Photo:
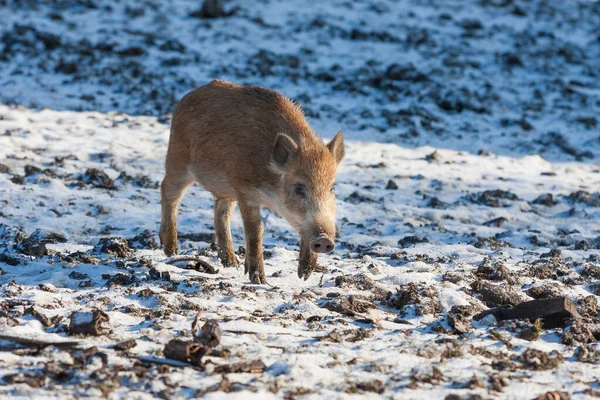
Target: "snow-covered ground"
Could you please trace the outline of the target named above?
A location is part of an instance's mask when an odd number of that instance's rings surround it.
[[[0,319],[0,335],[83,341],[77,346],[50,346],[38,351],[0,340],[0,396],[20,398],[190,398],[204,394],[208,398],[343,398],[381,396],[399,398],[534,398],[549,391],[568,392],[573,399],[600,395],[600,325],[596,303],[600,294],[600,120],[600,1],[365,1],[299,2],[286,1],[224,2],[231,16],[209,20],[189,16],[200,8],[199,1],[0,1]],[[179,212],[180,254],[199,255],[219,269],[216,274],[169,264],[163,252],[154,248],[160,217],[158,184],[162,178],[171,111],[179,96],[215,77],[276,88],[304,106],[313,128],[326,138],[343,128],[348,148],[337,186],[339,239],[335,252],[320,259],[326,270],[304,281],[296,278],[297,238],[283,219],[264,211],[266,271],[271,286],[252,286],[242,270],[221,267],[212,248],[212,197],[199,187],[190,189]],[[261,359],[268,368],[262,373],[215,373],[212,368],[167,367],[141,360],[162,355],[163,348],[172,338],[190,338],[190,328],[198,312],[201,320],[218,319],[223,331],[221,351],[206,357],[214,366]],[[471,321],[473,315],[490,307],[564,295],[578,305],[582,322],[540,331],[527,321]],[[71,313],[94,309],[107,312],[109,333],[96,337],[68,335]],[[243,245],[242,221],[237,213],[232,224],[236,245]],[[121,351],[113,344],[134,338],[137,346]],[[46,249],[36,247],[47,237]]]

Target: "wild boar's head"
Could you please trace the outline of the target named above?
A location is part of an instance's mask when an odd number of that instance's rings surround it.
[[[334,189],[337,168],[344,155],[344,147],[343,132],[338,132],[334,138],[326,145],[317,141],[296,143],[287,134],[278,134],[272,156],[271,169],[280,175],[280,183],[278,197],[279,211],[282,215],[299,233],[302,239],[310,244],[311,250],[316,253],[328,253],[334,249],[335,231],[335,193]]]

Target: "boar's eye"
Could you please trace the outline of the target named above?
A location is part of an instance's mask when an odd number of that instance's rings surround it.
[[[296,184],[295,186],[294,184],[294,194],[297,196],[301,198],[305,198],[306,197],[305,190],[304,186],[300,184]]]

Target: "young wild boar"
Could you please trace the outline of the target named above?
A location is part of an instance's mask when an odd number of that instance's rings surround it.
[[[298,277],[307,279],[317,265],[317,253],[329,253],[334,249],[335,227],[335,198],[334,187],[337,168],[344,155],[343,133],[339,132],[327,145],[312,131],[299,106],[275,91],[254,86],[241,86],[222,81],[214,81],[187,94],[180,102],[174,111],[166,163],[166,174],[161,186],[162,220],[160,230],[160,239],[166,254],[170,256],[177,252],[177,230],[176,221],[178,205],[187,188],[195,181],[214,195],[214,227],[219,256],[225,265],[238,265],[230,232],[230,221],[235,202],[239,205],[243,221],[246,245],[245,270],[253,283],[266,283],[262,250],[263,228],[260,207],[264,206],[283,216],[300,235],[300,250]]]

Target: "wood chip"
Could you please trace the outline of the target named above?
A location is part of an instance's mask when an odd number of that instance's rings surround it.
[[[106,334],[108,330],[106,324],[110,320],[107,314],[99,310],[93,311],[77,311],[72,314],[69,330],[72,335],[90,335],[97,336]]]
[[[201,358],[210,350],[209,347],[203,345],[192,341],[182,341],[178,339],[172,339],[165,347],[163,352],[166,358],[186,362],[196,366],[202,366]]]
[[[566,321],[571,318],[577,319],[581,318],[574,303],[565,297],[559,297],[557,298],[528,301],[519,304],[511,308],[507,307],[500,307],[487,310],[474,316],[474,320],[479,320],[491,314],[499,321],[517,319],[527,319],[533,322],[541,317],[543,328],[547,329],[564,326]]]

